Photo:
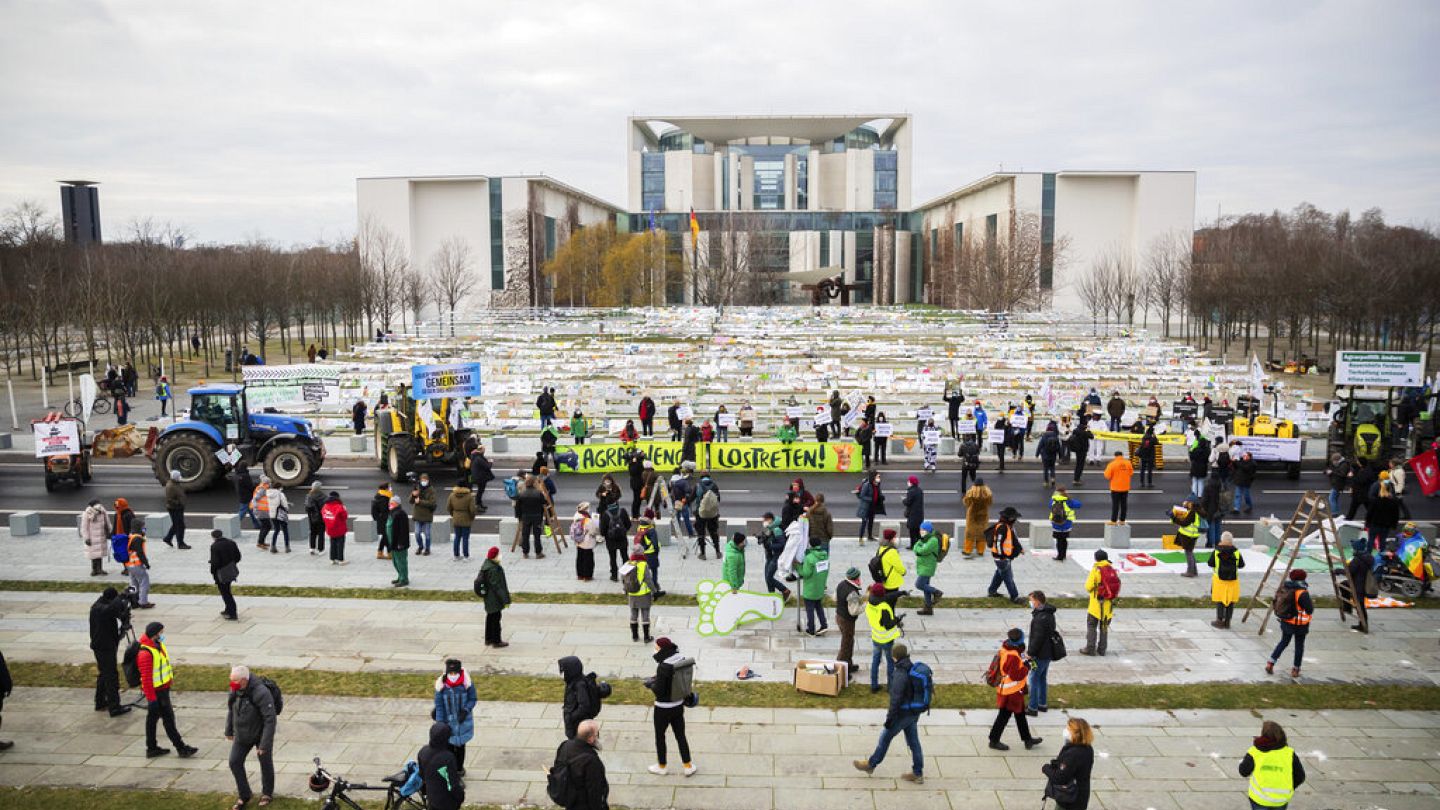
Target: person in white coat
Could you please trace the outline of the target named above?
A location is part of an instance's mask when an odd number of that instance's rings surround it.
[[[283,489],[278,486],[272,486],[267,492],[269,514],[272,521],[273,531],[270,544],[270,550],[271,554],[278,553],[281,535],[283,534],[285,546],[285,553],[291,553],[289,518],[290,505]]]
[[[109,551],[110,545],[110,522],[108,513],[98,499],[92,499],[80,516],[79,533],[85,548],[85,552],[91,563],[91,576],[102,576],[106,574],[103,568],[103,561]]]
[[[804,553],[809,547],[809,521],[808,512],[801,514],[785,528],[786,543],[778,561],[777,571],[788,581],[795,581],[794,569],[803,561]]]

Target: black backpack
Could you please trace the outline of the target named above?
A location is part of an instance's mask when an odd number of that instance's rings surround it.
[[[277,716],[283,712],[284,701],[281,689],[275,681],[268,677],[261,675],[252,675],[252,678],[269,691],[273,700],[275,711]]]
[[[885,579],[881,555],[884,547],[871,557],[868,563],[868,568],[873,580],[878,583],[883,583]]]
[[[138,656],[141,646],[138,641],[133,641],[126,649],[122,661],[122,668],[128,688],[139,688],[141,684],[141,675],[138,665]]]
[[[603,705],[603,696],[598,682],[596,673],[592,672],[585,675],[580,686],[585,691],[589,704],[594,712],[581,719],[591,719],[598,715]]]
[[[571,771],[572,761],[561,761],[558,748],[555,764],[549,769],[547,776],[547,794],[552,802],[562,807],[568,807],[578,799],[578,789],[574,782]]]

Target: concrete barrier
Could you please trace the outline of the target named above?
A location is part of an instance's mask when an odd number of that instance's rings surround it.
[[[496,434],[490,438],[490,446],[488,452],[495,454],[504,454],[509,452],[509,438],[502,434]]]
[[[368,449],[368,436],[364,434],[359,435],[352,435],[349,440],[349,447],[351,452],[358,453],[365,453]]]
[[[309,545],[309,520],[307,515],[302,512],[298,514],[291,513],[288,519],[290,538],[292,547],[297,546],[308,549]]]
[[[11,514],[9,518],[9,527],[13,537],[39,535],[40,525],[40,517],[37,511],[19,511]]]
[[[158,541],[165,537],[172,527],[172,521],[168,513],[161,512],[159,513],[145,513],[144,517],[147,537]]]
[[[1050,523],[1046,521],[1029,521],[1029,544],[1032,549],[1051,549],[1055,547]]]
[[[503,552],[508,552],[511,545],[515,540],[519,525],[518,519],[512,516],[500,518],[497,533],[497,543],[501,548]]]
[[[946,436],[941,438],[939,449],[940,456],[948,458],[956,455],[956,443],[953,437]]]
[[[372,517],[366,515],[353,518],[353,530],[350,538],[351,542],[358,544],[378,544],[378,539],[375,521]]]
[[[1127,525],[1105,525],[1104,530],[1104,546],[1108,548],[1123,549],[1131,548],[1131,527]]]
[[[242,530],[242,523],[241,518],[236,515],[227,515],[214,516],[212,523],[212,529],[217,530],[222,532],[223,536],[233,540],[240,538]]]
[[[888,452],[889,455],[902,455],[905,451],[904,441],[903,437],[892,435],[889,443]]]

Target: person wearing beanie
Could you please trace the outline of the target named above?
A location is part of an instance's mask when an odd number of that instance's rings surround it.
[[[162,540],[167,545],[172,545],[182,550],[186,550],[192,548],[185,543],[184,537],[186,528],[185,519],[186,494],[179,482],[181,476],[179,470],[171,470],[169,478],[164,487],[164,500],[166,509],[171,521],[170,526]],[[172,544],[172,538],[176,541]]]
[[[923,538],[914,547],[917,577],[915,585],[924,595],[924,607],[917,612],[921,615],[933,615],[933,603],[943,596],[943,591],[930,585],[931,579],[935,575],[942,550],[942,541],[931,521],[921,522],[920,529]]]
[[[308,536],[308,547],[310,555],[314,556],[325,552],[325,525],[322,513],[325,500],[325,494],[321,481],[317,480],[311,484],[305,498],[304,507],[307,519]]]
[[[164,642],[164,624],[150,621],[139,641],[139,651],[136,658],[141,680],[141,687],[147,702],[146,735],[146,757],[153,758],[170,753],[170,749],[159,747],[157,737],[157,726],[163,725],[168,738],[181,758],[189,758],[199,750],[185,744],[178,730],[171,700],[171,687],[174,677],[173,666]]]
[[[904,618],[896,615],[893,603],[888,601],[886,587],[879,582],[871,584],[865,609],[872,642],[872,656],[870,668],[870,692],[875,693],[880,691],[878,672],[882,658],[886,664],[886,683],[890,684],[894,669],[894,661],[890,654],[894,644],[902,635],[901,624]]]
[[[656,589],[653,570],[643,553],[637,549],[631,553],[629,564],[620,568],[622,586],[625,588],[630,615],[630,626],[633,641],[637,642],[641,641],[640,631],[643,626],[643,640],[647,642],[651,640],[650,629],[650,613]]]
[[[835,618],[840,634],[840,646],[837,659],[847,664],[847,680],[853,680],[856,674],[853,653],[856,624],[859,618],[863,615],[866,595],[863,590],[860,569],[852,566],[845,571],[844,578],[837,587],[835,595],[836,604]]]
[[[991,528],[987,539],[992,559],[996,569],[987,589],[987,597],[999,597],[998,590],[1002,583],[1006,588],[1011,603],[1020,604],[1025,601],[1019,594],[1014,579],[1012,566],[1013,560],[1023,554],[1023,548],[1014,527],[1015,521],[1020,517],[1020,513],[1012,507],[1006,507],[1001,511],[999,520]]]
[[[691,759],[685,728],[684,714],[686,701],[691,699],[695,660],[680,654],[676,645],[667,637],[655,638],[653,659],[657,662],[656,674],[644,684],[656,695],[653,704],[653,719],[658,763],[648,767],[649,772],[661,776],[667,775],[666,730],[673,730],[683,766],[683,776],[690,777],[697,770]]]
[[[1279,622],[1282,637],[1268,658],[1265,668],[1266,674],[1273,674],[1275,663],[1294,640],[1294,656],[1290,676],[1297,679],[1300,675],[1306,637],[1314,611],[1314,603],[1308,590],[1307,573],[1300,569],[1292,569],[1276,594],[1272,607]]]
[[[899,674],[889,682],[889,704],[882,731],[875,750],[868,759],[853,760],[853,766],[869,776],[883,760],[894,737],[903,734],[912,757],[912,766],[910,771],[901,775],[902,780],[923,785],[923,755],[918,728],[919,718],[925,709],[918,708],[923,698],[916,694],[917,680],[911,676],[913,665],[906,643],[895,643],[889,653]],[[922,664],[923,670],[914,670],[927,678],[933,677],[928,667]]]
[[[727,541],[724,553],[722,567],[722,579],[735,591],[741,590],[744,585],[745,571],[745,560],[744,551],[746,539],[744,532],[735,532],[732,537]]]
[[[466,745],[474,736],[474,710],[477,703],[477,692],[471,677],[459,659],[449,658],[444,663],[444,672],[435,680],[433,720],[447,724],[451,733],[446,742],[456,758],[456,776],[463,776],[465,772]]]
[[[388,513],[382,528],[391,552],[391,560],[397,576],[391,583],[393,587],[408,587],[408,550],[411,543],[409,517],[403,508],[399,497],[392,496],[389,501]]]
[[[218,592],[222,599],[222,610],[220,615],[227,620],[234,621],[238,619],[237,608],[232,592],[232,585],[239,575],[238,564],[242,557],[240,550],[234,540],[227,538],[221,530],[216,529],[211,531],[212,541],[210,549],[210,572]]]
[[[1082,655],[1095,655],[1104,656],[1108,645],[1108,629],[1113,618],[1115,594],[1119,587],[1119,575],[1108,560],[1108,554],[1101,548],[1094,552],[1094,563],[1086,580],[1086,590],[1088,594],[1086,646],[1080,651]]]
[[[778,575],[781,557],[787,545],[787,539],[779,521],[773,513],[767,512],[762,515],[760,532],[757,539],[765,556],[763,574],[768,593],[780,593],[783,602],[788,602],[792,593]]]
[[[828,588],[829,554],[821,545],[819,539],[811,537],[797,572],[801,583],[800,588],[806,614],[806,634],[812,636],[822,635],[829,630],[823,606],[823,600]],[[820,626],[816,629],[817,620]]]
[[[897,608],[900,591],[907,570],[897,546],[897,532],[892,529],[885,529],[882,534],[882,539],[874,556],[878,563],[872,563],[872,576],[877,567],[880,574],[878,581],[885,587],[886,598],[892,609]]]
[[[986,530],[989,525],[989,511],[993,503],[993,493],[980,477],[976,477],[972,486],[964,492],[963,503],[966,509],[965,534],[962,550],[965,558],[983,558],[986,544]]]
[[[909,547],[912,551],[921,538],[921,524],[925,522],[924,507],[924,493],[919,484],[918,477],[911,475],[908,479],[907,488],[903,501],[904,515],[909,536]]]
[[[637,521],[635,545],[644,556],[648,566],[648,572],[655,585],[654,598],[658,599],[664,596],[666,592],[658,585],[659,559],[660,547],[655,522],[656,518],[654,510],[646,509],[641,520]]]
[[[1240,586],[1238,578],[1238,570],[1244,567],[1244,558],[1234,546],[1232,533],[1227,531],[1221,533],[1218,545],[1206,563],[1213,569],[1211,596],[1216,608],[1216,619],[1210,623],[1218,629],[1230,629],[1235,603],[1240,599]]]
[[[1076,510],[1082,507],[1081,502],[1071,497],[1065,486],[1055,486],[1050,500],[1050,521],[1056,549],[1055,561],[1065,561],[1068,545],[1068,539],[1076,520]]]
[[[874,522],[877,516],[886,514],[884,503],[884,496],[881,485],[881,474],[873,470],[855,491],[858,502],[857,513],[860,523],[858,535],[859,543],[863,545],[868,540],[874,541]],[[876,438],[877,448],[881,447],[888,439]]]
[[[332,565],[345,565],[344,552],[345,541],[348,529],[348,512],[338,492],[331,491],[322,505],[320,512],[326,535],[330,542],[330,561]]]
[[[112,717],[128,713],[132,708],[119,702],[119,678],[116,664],[118,647],[125,634],[128,617],[125,603],[120,599],[115,588],[107,587],[92,605],[89,614],[89,628],[90,644],[98,669],[94,699],[94,707],[97,712],[107,710]],[[0,696],[6,690],[0,689]]]
[[[502,648],[509,646],[502,638],[501,617],[502,612],[511,602],[506,576],[500,560],[500,550],[498,546],[492,546],[488,551],[477,578],[477,594],[483,598],[486,616],[485,643],[487,647]]]
[[[989,733],[989,748],[1000,751],[1008,751],[1010,747],[999,740],[1011,717],[1015,719],[1016,727],[1027,751],[1044,742],[1042,738],[1031,736],[1026,714],[1028,691],[1028,681],[1031,662],[1023,657],[1026,649],[1024,633],[1017,628],[1011,628],[1001,645],[993,663],[993,669],[987,673],[987,681],[995,684],[996,692],[997,716]]]

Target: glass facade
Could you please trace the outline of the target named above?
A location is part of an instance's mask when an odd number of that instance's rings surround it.
[[[745,214],[747,226],[753,222],[759,230],[779,232],[836,230],[840,231],[867,232],[875,228],[887,225],[904,231],[909,217],[897,212],[776,211],[764,212],[746,212]],[[661,212],[654,215],[656,227],[671,233],[689,232],[689,212]],[[702,231],[720,230],[724,227],[726,212],[697,211],[697,218]],[[630,232],[642,232],[649,227],[650,211],[628,213]]]
[[[808,147],[807,150],[796,152],[796,209],[803,210],[808,209]]]
[[[819,253],[819,267],[823,268],[830,266],[830,231],[821,231],[819,235],[820,240]]]
[[[1056,174],[1046,172],[1042,177],[1041,236],[1039,278],[1041,289],[1053,289],[1054,238],[1054,221]]]
[[[501,181],[497,178],[491,178],[489,182],[489,208],[491,283],[491,290],[503,290],[505,285],[504,251],[503,242],[503,214]]]
[[[711,147],[707,142],[681,130],[672,130],[659,137],[659,147],[661,151],[688,151],[698,154],[707,154],[711,152]]]
[[[852,303],[873,303],[874,257],[874,232],[870,230],[862,230],[855,233],[856,255],[855,282],[865,286],[852,293]]]
[[[893,210],[897,207],[898,185],[898,153],[891,151],[877,151],[874,155],[874,207],[878,210]]]
[[[556,221],[554,217],[546,216],[544,220],[545,256],[545,260],[549,261],[553,259],[557,248],[557,234]]]
[[[659,210],[664,207],[665,178],[665,162],[663,153],[653,152],[641,153],[642,194],[642,207],[646,212]]]

